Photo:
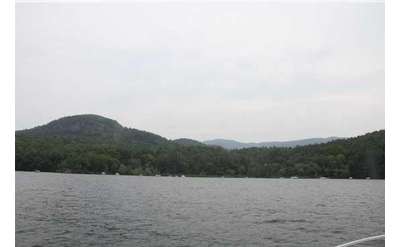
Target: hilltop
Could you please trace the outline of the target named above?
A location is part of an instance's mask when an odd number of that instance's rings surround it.
[[[207,145],[203,143],[192,139],[186,138],[178,138],[180,139],[175,139],[174,142],[180,145],[187,146],[202,146]]]
[[[171,140],[149,132],[124,127],[114,120],[96,115],[87,114],[61,118],[44,125],[25,130],[15,132],[15,170],[31,171],[36,170],[55,172],[94,173],[117,173],[131,175],[150,175],[159,174],[166,175],[221,176],[276,177],[286,177],[295,176],[312,178],[317,177],[344,178],[350,177],[357,178],[384,178],[385,168],[385,130],[372,132],[357,137],[333,140],[326,143],[312,144],[303,146],[267,147],[253,147],[229,150],[215,146],[208,146],[198,141],[186,138]]]
[[[86,142],[109,144],[123,144],[128,145],[133,144],[154,145],[168,143],[167,139],[152,133],[140,130],[124,127],[116,121],[102,116],[91,114],[85,114],[83,115],[78,115],[65,117],[52,121],[45,125],[35,127],[31,129],[16,131],[16,135],[19,135],[35,137],[48,137],[57,137],[76,141],[84,143]]]

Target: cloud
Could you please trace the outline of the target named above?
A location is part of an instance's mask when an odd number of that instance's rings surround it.
[[[221,137],[252,141],[280,140],[316,136],[350,136],[384,127],[384,3],[269,3],[119,3],[60,3],[56,4],[36,3],[16,3],[16,129],[29,128],[62,116],[89,112],[109,116],[128,126],[152,131],[170,138],[187,137],[202,139]]]

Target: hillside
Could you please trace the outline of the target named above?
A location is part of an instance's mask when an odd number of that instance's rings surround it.
[[[214,146],[219,146],[229,150],[256,147],[292,147],[308,145],[325,143],[342,138],[336,137],[329,137],[327,138],[311,138],[298,140],[288,141],[263,142],[252,142],[248,143],[235,141],[236,140],[220,139],[215,139],[202,142],[207,145]]]
[[[59,119],[42,126],[16,132],[15,147],[15,169],[25,171],[38,170],[52,172],[97,173],[105,172],[111,174],[117,173],[131,175],[153,175],[157,174],[168,175],[217,176],[275,177],[289,177],[294,176],[310,178],[324,177],[337,178],[363,178],[367,177],[376,178],[385,178],[385,131],[381,130],[356,137],[331,141],[326,143],[292,147],[257,147],[228,150],[220,147],[208,146],[194,140],[184,138],[170,141],[160,136],[148,132],[124,127],[114,120],[95,115],[79,115]]]
[[[187,146],[204,146],[205,144],[201,142],[191,139],[187,138],[178,138],[180,139],[176,139],[172,141],[180,145]]]
[[[148,132],[135,129],[126,128],[120,125],[117,121],[97,115],[89,114],[84,115],[78,115],[60,118],[60,119],[52,121],[48,124],[25,130],[16,131],[16,136],[27,136],[39,138],[43,138],[56,137],[79,142],[86,143],[109,144],[120,144],[129,145],[133,144],[146,145],[153,145],[166,143],[168,140],[160,136]]]

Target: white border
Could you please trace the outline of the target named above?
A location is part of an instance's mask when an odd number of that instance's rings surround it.
[[[399,47],[400,41],[400,36],[398,30],[398,23],[400,23],[400,19],[398,14],[400,9],[400,1],[392,0],[385,3],[385,53],[385,75],[386,79],[385,90],[385,108],[386,142],[385,167],[386,171],[385,192],[385,202],[386,206],[385,215],[385,231],[386,238],[385,240],[386,246],[396,246],[400,239],[399,235],[400,205],[399,194],[400,182],[399,180],[400,170],[399,147],[395,144],[399,143],[400,133],[399,129],[400,125],[399,111],[398,106],[400,105],[399,98],[399,63],[400,51]]]
[[[0,28],[1,32],[0,43],[0,86],[0,107],[1,111],[0,128],[0,159],[1,171],[0,175],[1,203],[1,227],[0,231],[2,235],[1,241],[1,246],[15,246],[15,183],[14,160],[14,150],[15,106],[15,59],[14,55],[15,39],[15,15],[14,2],[10,0],[0,1]]]
[[[130,3],[141,2],[147,2],[158,3],[162,2],[164,3],[173,2],[178,3],[176,2],[189,3],[201,3],[206,2],[210,3],[214,2],[223,3],[232,3],[232,2],[236,3],[259,2],[263,2],[286,3],[303,3],[307,2],[320,3],[338,3],[336,2],[349,3],[353,2],[360,3],[383,3],[385,0],[251,0],[253,1],[247,0],[14,0],[18,3],[101,3],[105,3],[103,2],[111,3],[132,2]]]
[[[15,104],[15,56],[14,52],[15,46],[15,13],[14,2],[10,0],[0,1],[0,28],[1,32],[0,45],[0,107],[1,111],[0,132],[0,153],[1,175],[0,184],[2,201],[1,206],[1,246],[15,246],[15,183],[14,160]],[[399,129],[400,123],[399,111],[400,101],[399,88],[400,78],[399,74],[400,56],[400,37],[398,27],[400,20],[398,13],[400,13],[400,1],[396,0],[386,0],[385,7],[386,32],[385,36],[386,56],[386,84],[386,97],[385,101],[386,109],[385,119],[386,125],[386,177],[385,200],[386,206],[385,215],[387,216],[385,220],[386,224],[385,231],[386,238],[385,242],[386,246],[397,246],[400,238],[398,233],[400,218],[400,201],[399,197],[400,181],[400,157],[398,154],[400,147],[396,145],[400,139],[400,133]],[[83,1],[50,0],[46,1],[28,0],[17,0],[17,2],[81,2]],[[354,2],[383,2],[381,1],[356,1]],[[99,2],[94,0],[84,2]],[[330,0],[321,0],[321,2],[326,2]],[[190,0],[184,2],[195,2]],[[302,2],[293,0],[291,2]],[[341,2],[350,2],[348,0]],[[112,2],[109,0],[104,2]],[[167,2],[163,0],[159,2]],[[289,2],[285,0],[282,2]]]

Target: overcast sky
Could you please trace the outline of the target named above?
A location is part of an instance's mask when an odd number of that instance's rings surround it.
[[[352,136],[384,128],[384,3],[337,3],[303,3],[181,4],[154,3],[106,4],[35,4],[18,3],[16,9],[16,129],[30,128],[67,115],[93,113],[115,119],[125,126],[150,131],[172,139],[182,137],[198,139],[227,138],[242,141],[268,141],[331,136]]]

